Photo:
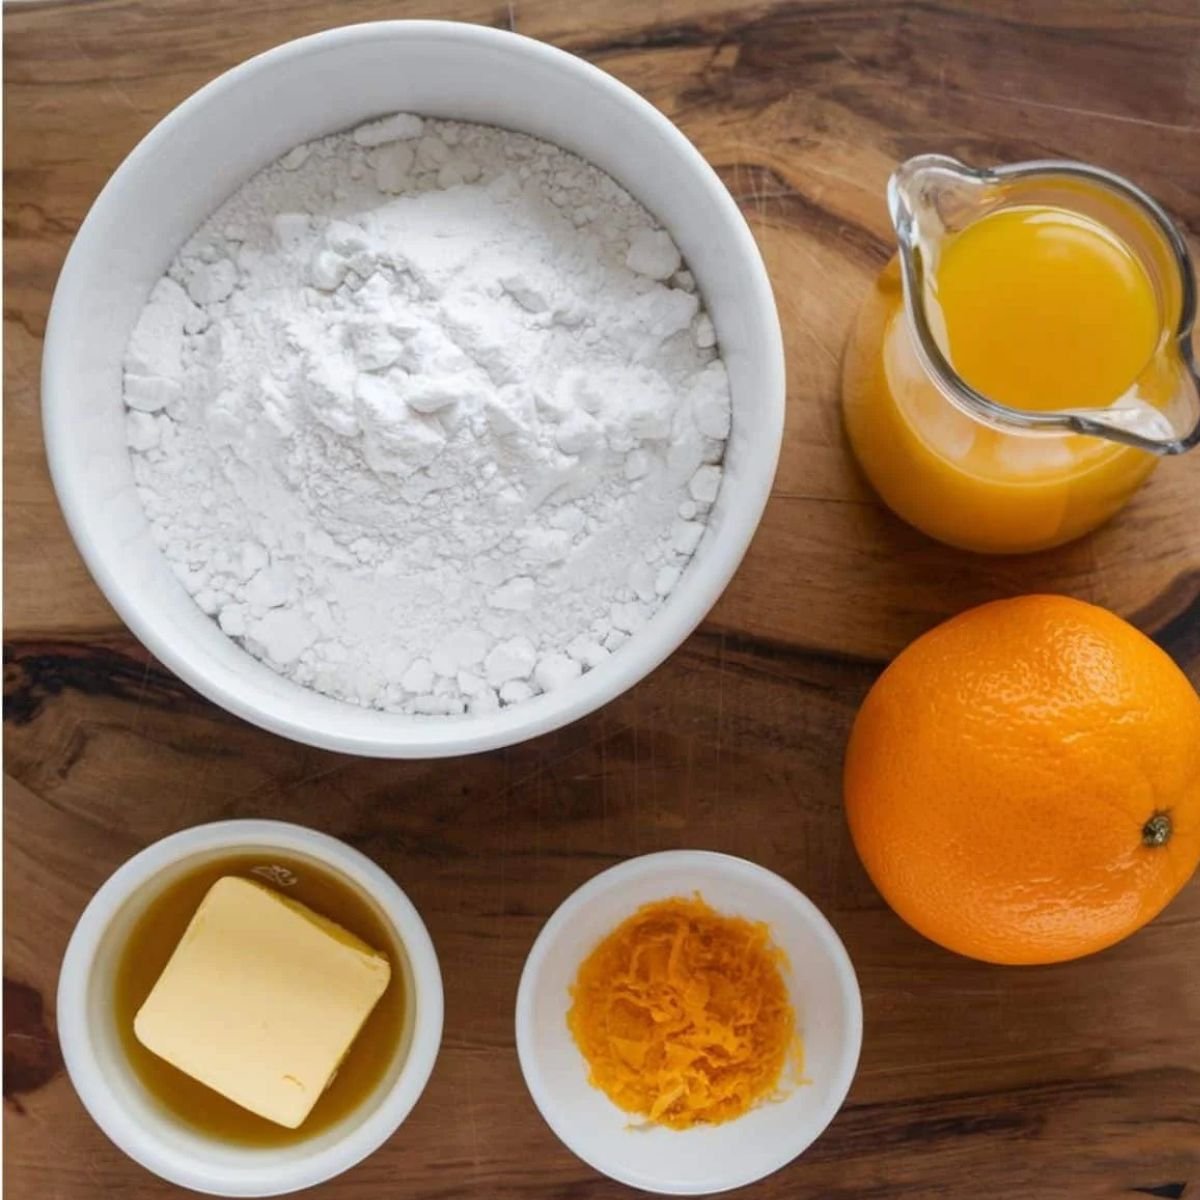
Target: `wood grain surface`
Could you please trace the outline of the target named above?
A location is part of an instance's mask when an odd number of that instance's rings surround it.
[[[12,1200],[152,1199],[175,1192],[125,1159],[88,1120],[61,1069],[53,1011],[57,967],[74,921],[104,877],[149,841],[203,820],[262,815],[307,823],[348,839],[391,871],[423,913],[441,955],[447,995],[444,1049],[426,1094],[398,1135],[359,1168],[319,1190],[329,1200],[456,1197],[605,1199],[629,1194],[578,1162],[545,1127],[520,1081],[511,1017],[521,963],[543,920],[575,886],[628,855],[681,846],[718,849],[753,858],[794,880],[833,920],[859,970],[867,1019],[862,1064],[847,1104],[826,1135],[796,1164],[744,1193],[755,1198],[1200,1196],[1200,883],[1134,939],[1093,958],[1054,968],[1003,970],[959,959],[920,939],[888,911],[861,871],[846,835],[838,793],[842,747],[856,706],[888,657],[938,619],[986,598],[1035,590],[1059,590],[1106,604],[1148,630],[1200,681],[1200,455],[1167,463],[1117,522],[1062,551],[1011,559],[981,559],[932,544],[879,509],[847,458],[836,409],[837,360],[854,310],[891,244],[881,187],[897,159],[936,148],[983,163],[1047,156],[1088,159],[1129,175],[1162,200],[1193,239],[1200,233],[1200,9],[1195,0],[956,3],[549,0],[538,3],[233,0],[48,0],[5,7],[5,958],[5,1187]],[[751,221],[776,287],[789,353],[789,412],[783,457],[767,516],[742,569],[704,627],[649,680],[589,719],[515,749],[446,763],[373,763],[290,744],[224,714],[180,684],[125,632],[86,573],[60,520],[43,459],[37,406],[39,355],[52,286],[71,237],[109,173],[158,118],[213,75],[280,41],[345,22],[438,15],[515,28],[585,56],[634,86],[679,123],[721,173]]]

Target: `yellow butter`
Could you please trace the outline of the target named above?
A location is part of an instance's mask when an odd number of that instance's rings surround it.
[[[390,980],[389,960],[335,923],[265,887],[238,877],[226,876],[211,886],[134,1022],[135,1035],[144,1046],[189,1075],[252,1112],[288,1128],[298,1128],[321,1095]]]

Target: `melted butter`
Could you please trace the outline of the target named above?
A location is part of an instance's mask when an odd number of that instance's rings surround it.
[[[220,856],[168,884],[151,902],[133,928],[118,961],[113,994],[113,1013],[121,1045],[136,1076],[157,1103],[182,1123],[203,1134],[233,1143],[258,1146],[286,1146],[318,1135],[355,1111],[384,1081],[408,1032],[406,979],[399,967],[404,954],[375,905],[341,876],[308,860],[264,852]],[[240,876],[276,890],[282,897],[306,905],[353,937],[385,952],[396,968],[391,982],[369,1015],[329,1085],[300,1127],[291,1130],[254,1114],[181,1071],[143,1046],[134,1035],[134,1020],[208,890],[221,876]]]

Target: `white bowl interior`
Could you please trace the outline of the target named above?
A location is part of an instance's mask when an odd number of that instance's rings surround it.
[[[811,902],[779,876],[745,860],[706,852],[678,851],[635,858],[599,875],[574,893],[552,916],[531,951],[520,985],[517,1009],[517,1042],[523,1073],[543,1117],[567,1147],[599,1171],[637,1188],[671,1194],[706,1194],[744,1185],[771,1173],[801,1153],[830,1122],[845,1098],[857,1064],[862,1030],[861,1000],[853,969],[837,934]],[[791,966],[786,980],[804,1043],[804,1081],[785,1096],[722,1125],[679,1131],[658,1127],[632,1129],[631,1119],[588,1082],[586,1064],[566,1025],[570,987],[584,958],[604,936],[645,902],[697,892],[718,911],[765,921]]]
[[[198,827],[155,844],[125,865],[99,891],[80,920],[65,959],[58,995],[58,1021],[67,1069],[85,1105],[113,1142],[149,1169],[174,1182],[219,1196],[268,1196],[314,1184],[349,1167],[393,1131],[422,1090],[440,1040],[442,1003],[440,976],[429,938],[411,905],[379,869],[345,845],[306,829],[272,822],[238,821]],[[387,951],[406,995],[405,1028],[388,1068],[373,1091],[351,1114],[314,1137],[281,1147],[235,1146],[190,1129],[147,1091],[125,1057],[116,1026],[111,1001],[118,959],[138,918],[166,885],[209,860],[242,852],[261,852],[266,863],[282,851],[291,859],[308,859],[337,874],[370,901],[392,933]]]
[[[436,22],[389,22],[334,30],[282,46],[222,76],[175,110],[135,149],[102,193],[76,239],[58,286],[47,332],[43,378],[44,428],[54,481],[73,535],[97,581],[124,620],[157,656],[193,686],[241,716],[298,740],[359,753],[404,756],[458,753],[506,744],[555,727],[604,703],[647,673],[678,645],[710,608],[736,568],[757,524],[773,477],[782,430],[784,382],[778,321],[761,258],[733,200],[703,159],[673,126],[635,93],[581,60],[525,38],[475,26]],[[290,682],[244,652],[195,606],[153,543],[134,486],[124,435],[120,368],[128,336],[150,289],[181,245],[210,212],[249,177],[294,145],[399,110],[490,123],[525,131],[571,149],[611,173],[668,226],[694,272],[712,316],[731,379],[734,413],[724,481],[704,543],[668,604],[619,654],[569,688],[491,715],[453,720],[409,718],[353,707]]]

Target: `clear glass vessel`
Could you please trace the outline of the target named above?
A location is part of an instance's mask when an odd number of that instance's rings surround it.
[[[882,499],[903,518],[936,539],[971,550],[994,553],[1033,551],[1057,545],[1090,531],[1117,512],[1151,473],[1160,457],[1183,453],[1200,442],[1200,388],[1192,342],[1196,310],[1195,279],[1185,242],[1163,210],[1140,189],[1107,171],[1073,162],[1042,161],[978,170],[943,155],[923,155],[901,164],[888,183],[888,202],[900,249],[873,285],[848,344],[843,373],[844,418],[855,455]],[[1159,335],[1134,383],[1117,396],[1096,396],[1094,407],[1016,408],[979,392],[955,371],[937,298],[936,273],[942,252],[957,234],[982,217],[1017,206],[1050,208],[1076,214],[1111,232],[1141,264],[1152,286]]]

